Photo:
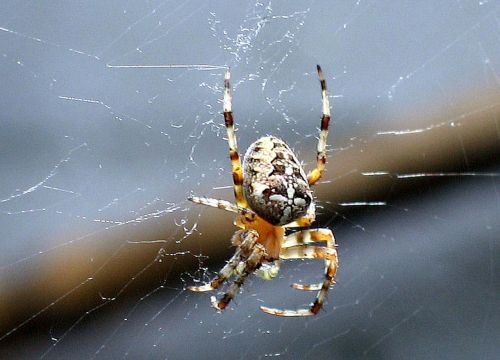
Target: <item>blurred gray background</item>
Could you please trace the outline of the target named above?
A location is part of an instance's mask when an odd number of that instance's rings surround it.
[[[272,357],[287,359],[498,359],[500,352],[500,192],[500,1],[322,1],[284,2],[144,1],[44,2],[4,0],[0,5],[0,230],[0,358],[147,359],[250,359]],[[231,175],[221,109],[223,68],[230,65],[233,79],[233,105],[241,154],[257,137],[272,133],[288,141],[308,169],[313,167],[321,107],[315,64],[321,64],[326,75],[333,109],[326,176],[315,188],[319,219],[314,226],[331,228],[336,234],[341,265],[336,282],[320,315],[306,319],[275,318],[259,312],[259,305],[292,309],[308,305],[316,295],[290,289],[290,282],[317,282],[323,271],[321,261],[287,261],[278,278],[269,283],[252,276],[228,310],[221,314],[210,308],[210,294],[189,293],[185,287],[210,278],[233,253],[229,240],[234,230],[231,214],[190,204],[186,199],[191,193],[232,200]]]

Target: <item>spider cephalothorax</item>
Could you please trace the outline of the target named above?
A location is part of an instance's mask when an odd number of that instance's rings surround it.
[[[335,240],[330,229],[309,229],[297,231],[286,235],[286,229],[309,226],[315,220],[315,209],[311,187],[320,179],[326,165],[326,142],[330,117],[330,109],[325,80],[318,64],[317,68],[322,90],[322,105],[323,114],[317,151],[317,166],[307,176],[294,153],[284,141],[272,136],[263,137],[251,144],[245,155],[242,167],[238,152],[231,107],[230,81],[230,71],[226,70],[224,86],[224,117],[227,130],[236,204],[221,200],[197,197],[190,197],[191,201],[237,213],[235,223],[240,229],[233,235],[232,242],[237,249],[234,255],[210,282],[204,285],[189,287],[193,291],[206,291],[216,289],[232,276],[237,277],[219,301],[212,297],[212,305],[222,311],[236,295],[247,276],[254,272],[261,277],[270,280],[277,275],[281,259],[318,258],[325,260],[325,277],[322,283],[308,285],[295,283],[291,287],[301,290],[319,290],[316,299],[308,309],[290,310],[282,310],[260,306],[265,313],[281,316],[306,316],[316,314],[321,308],[329,288],[333,285],[338,263]],[[325,242],[326,246],[312,245],[319,242]]]

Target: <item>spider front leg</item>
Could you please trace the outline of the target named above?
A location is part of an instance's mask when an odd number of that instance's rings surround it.
[[[308,175],[308,181],[309,185],[314,185],[321,177],[325,168],[326,164],[326,147],[327,139],[330,117],[330,107],[327,90],[326,81],[320,66],[317,64],[317,70],[321,86],[322,92],[322,111],[323,113],[321,122],[320,133],[319,139],[317,147],[317,163],[316,168],[311,171]]]
[[[229,150],[232,169],[232,173],[234,186],[234,193],[237,205],[241,207],[247,207],[247,202],[244,196],[243,189],[243,171],[237,147],[237,142],[234,127],[234,122],[232,114],[232,103],[230,81],[230,71],[228,68],[225,73],[224,84],[224,92],[223,105],[225,124],[227,130],[227,134],[229,146]]]
[[[321,286],[315,300],[308,309],[290,310],[286,310],[263,307],[260,309],[267,313],[278,316],[288,316],[292,317],[303,316],[309,316],[317,314],[321,308],[325,300],[329,289],[332,285],[338,268],[338,260],[333,233],[328,229],[320,229],[316,230],[304,230],[287,236],[279,258],[286,259],[320,258],[325,259],[325,278]],[[318,289],[317,285],[305,285],[296,284],[296,288],[307,290]],[[314,246],[309,244],[317,241],[325,241],[328,245],[325,247]]]
[[[245,208],[231,203],[225,200],[214,199],[212,198],[193,196],[189,196],[188,200],[198,204],[204,205],[216,208],[235,213],[239,214],[241,217],[247,221],[253,221],[257,215],[251,209]]]
[[[237,294],[240,288],[248,276],[261,266],[263,260],[267,255],[266,251],[263,245],[257,243],[258,237],[258,233],[254,230],[238,231],[241,243],[240,248],[242,261],[245,265],[243,269],[239,274],[234,282],[230,286],[225,294],[218,301],[213,295],[211,298],[212,306],[220,310],[224,310],[230,302]]]

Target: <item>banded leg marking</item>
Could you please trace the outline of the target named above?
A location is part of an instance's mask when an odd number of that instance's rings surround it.
[[[316,242],[325,241],[327,248],[335,248],[336,246],[334,236],[330,229],[317,229],[315,230],[305,230],[293,233],[287,236],[282,246],[286,248],[303,244],[308,244]],[[293,283],[290,287],[300,290],[309,291],[313,291],[320,290],[322,286],[322,283],[311,284]],[[325,266],[329,267],[328,260],[325,260]]]
[[[336,258],[336,250],[333,248],[329,248],[320,246],[308,245],[302,245],[298,246],[282,249],[280,253],[280,259],[286,259],[284,260],[293,259],[314,259],[319,258],[327,260],[332,260]]]
[[[288,258],[301,258],[301,252],[307,258],[325,258],[325,278],[321,285],[300,285],[299,289],[310,290],[319,290],[315,300],[311,305],[309,309],[287,310],[265,307],[261,307],[261,310],[269,314],[278,316],[297,317],[309,316],[317,314],[321,308],[325,300],[329,289],[334,282],[334,278],[336,274],[338,266],[338,260],[333,233],[327,229],[321,229],[319,230],[305,230],[291,235],[285,242],[285,246],[282,250],[283,256],[291,256]],[[320,247],[308,245],[308,243],[316,241],[325,241],[328,247],[323,247],[324,251],[317,251]]]
[[[232,203],[225,200],[221,200],[217,199],[202,197],[192,196],[187,199],[193,202],[199,204],[221,209],[227,211],[240,214],[250,221],[255,219],[256,214],[250,209],[242,207]]]
[[[188,289],[195,292],[203,292],[213,290],[219,288],[227,279],[231,277],[240,262],[240,252],[238,249],[233,256],[227,263],[211,281],[201,286],[190,286]]]
[[[250,255],[243,262],[245,267],[241,273],[230,286],[225,294],[218,301],[214,295],[211,299],[212,306],[219,310],[224,310],[233,298],[238,294],[239,290],[248,276],[256,270],[260,266],[262,261],[267,255],[265,249],[261,244],[257,243],[258,235],[256,231],[250,230],[243,235],[244,239],[242,242],[241,248],[244,253],[246,250],[251,251]]]
[[[237,205],[241,207],[246,207],[247,203],[243,193],[243,171],[237,147],[237,142],[234,127],[234,122],[232,112],[232,102],[230,80],[230,71],[228,68],[225,73],[224,84],[224,91],[223,106],[225,123],[229,147],[229,151],[232,169],[232,173],[234,186],[234,192]]]
[[[317,163],[316,168],[311,171],[308,175],[308,181],[309,185],[314,185],[321,177],[324,171],[326,164],[326,148],[327,140],[330,118],[330,107],[326,83],[321,67],[317,64],[317,70],[322,92],[322,114],[323,112],[321,123],[319,139],[317,147]]]

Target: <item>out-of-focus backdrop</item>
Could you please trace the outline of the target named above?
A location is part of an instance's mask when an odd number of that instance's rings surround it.
[[[472,359],[497,359],[500,354],[500,161],[500,3],[496,1],[312,1],[288,2],[140,1],[43,2],[7,0],[0,3],[0,358],[250,359],[272,357],[287,359]],[[316,295],[289,288],[291,282],[315,282],[323,277],[321,261],[293,261],[285,263],[279,277],[270,283],[251,277],[228,310],[219,314],[210,307],[210,294],[190,293],[185,287],[209,279],[233,253],[229,240],[234,230],[231,214],[190,204],[185,198],[193,194],[232,200],[231,177],[221,106],[224,66],[231,66],[233,81],[233,106],[241,154],[257,137],[271,133],[286,139],[309,170],[313,167],[321,107],[315,64],[321,64],[326,74],[333,111],[329,141],[328,172],[315,189],[318,206],[318,226],[331,228],[336,234],[341,267],[322,313],[311,319],[279,319],[260,313],[259,305],[287,308],[306,307]]]

